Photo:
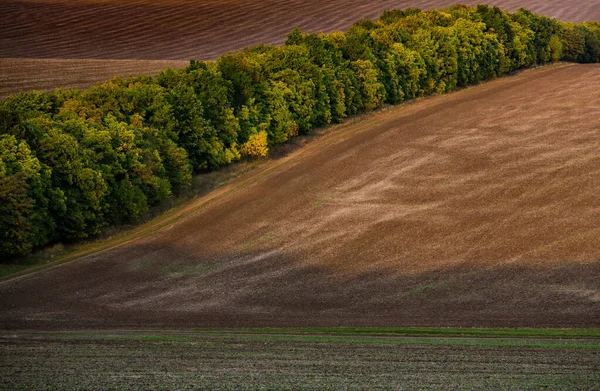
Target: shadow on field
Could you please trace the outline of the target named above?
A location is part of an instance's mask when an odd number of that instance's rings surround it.
[[[566,327],[600,327],[600,294],[597,283],[600,267],[598,263],[566,262],[558,267],[529,267],[507,264],[490,267],[469,265],[451,266],[420,273],[404,273],[401,268],[384,267],[365,272],[341,274],[328,267],[311,265],[306,255],[290,254],[271,248],[241,250],[237,253],[207,255],[188,251],[181,247],[141,244],[127,247],[127,258],[123,257],[124,247],[0,285],[0,329],[52,329],[142,327],[212,327],[363,326]]]
[[[129,243],[53,268],[0,284],[0,327],[39,329],[66,328],[257,326],[418,326],[600,327],[600,265],[598,200],[600,168],[597,152],[600,110],[597,104],[600,68],[596,65],[559,67],[530,72],[380,114],[325,137],[260,173],[228,185],[210,199],[201,199],[177,219],[152,227]]]

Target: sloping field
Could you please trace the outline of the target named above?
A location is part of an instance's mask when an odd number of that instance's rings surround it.
[[[142,326],[302,326],[347,325],[511,326],[600,327],[600,202],[600,123],[600,65],[572,65],[533,70],[454,93],[388,109],[334,130],[295,153],[264,165],[260,171],[194,203],[196,211],[148,236],[80,260],[0,284],[0,328],[65,328]]]
[[[265,0],[240,1],[236,0],[129,0],[125,1],[107,0],[63,0],[25,1],[5,0],[0,6],[0,57],[134,59],[209,59],[231,50],[236,50],[250,45],[282,43],[288,33],[296,26],[307,32],[334,31],[344,29],[360,18],[377,18],[384,9],[415,7],[424,9],[441,8],[456,4],[458,0]],[[564,21],[581,22],[587,20],[600,20],[600,10],[595,0],[552,1],[534,0],[519,1],[509,0],[489,0],[489,4],[511,11],[524,7],[538,13],[558,18]],[[469,5],[481,3],[477,0],[459,2]]]
[[[153,73],[157,71],[157,63],[136,63],[136,69],[129,69],[130,63],[98,62],[93,65],[75,61],[50,64],[45,59],[51,58],[70,59],[112,59],[167,60],[213,59],[223,53],[253,45],[282,43],[289,32],[297,26],[306,32],[327,32],[345,29],[361,18],[377,18],[385,9],[415,7],[424,9],[441,8],[456,4],[457,0],[253,0],[248,1],[230,0],[124,0],[5,0],[0,3],[0,58],[29,58],[21,65],[12,60],[0,60],[0,98],[15,92],[34,88],[46,90],[56,87],[86,87],[107,79],[114,74]],[[511,0],[488,0],[487,3],[511,11],[524,7],[538,13],[573,22],[589,20],[600,21],[600,8],[595,0],[550,1],[536,0],[517,1]],[[459,3],[475,6],[480,0],[466,0]],[[105,68],[98,73],[90,72],[92,66]]]
[[[169,67],[174,68],[186,66],[189,62],[183,61],[155,60],[109,60],[87,59],[39,59],[17,58],[0,58],[0,98],[23,91],[35,89],[49,91],[57,87],[80,88],[86,88],[98,81],[108,80],[117,75],[125,77],[129,75],[140,74],[153,74],[161,71]]]

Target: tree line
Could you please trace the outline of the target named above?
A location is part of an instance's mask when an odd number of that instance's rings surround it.
[[[98,234],[103,227],[121,224],[141,217],[152,205],[190,187],[192,174],[212,170],[240,159],[265,156],[270,147],[315,128],[343,121],[346,117],[427,95],[447,92],[537,64],[561,61],[585,63],[600,62],[600,23],[569,24],[522,9],[513,14],[488,6],[467,7],[458,5],[442,10],[423,11],[415,9],[385,11],[378,21],[361,20],[346,31],[327,34],[303,34],[297,29],[291,32],[283,46],[258,46],[225,55],[212,62],[192,61],[185,69],[168,69],[154,76],[118,77],[83,91],[58,89],[50,93],[32,92],[11,96],[0,102],[0,258],[4,261],[24,256],[48,243],[77,241]]]

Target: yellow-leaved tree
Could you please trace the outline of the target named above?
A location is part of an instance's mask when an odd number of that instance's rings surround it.
[[[264,129],[258,133],[250,135],[248,141],[242,145],[240,151],[242,156],[247,157],[262,157],[266,156],[268,152],[268,148],[267,133]]]

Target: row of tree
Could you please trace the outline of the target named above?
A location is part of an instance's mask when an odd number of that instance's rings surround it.
[[[434,10],[425,12],[415,9],[386,11],[378,21],[364,20],[356,23],[345,33],[305,34],[295,29],[281,47],[260,46],[225,55],[214,62],[193,61],[185,69],[168,69],[158,75],[117,78],[84,91],[59,89],[51,93],[33,92],[11,96],[0,103],[0,257],[5,260],[26,255],[34,249],[53,242],[79,240],[96,234],[104,227],[130,221],[139,217],[152,205],[190,186],[192,173],[211,170],[245,157],[266,156],[269,147],[315,128],[342,121],[346,117],[428,94],[446,92],[533,65],[562,60],[585,63],[600,61],[600,25],[596,23],[573,24],[561,22],[523,10],[511,14],[496,8],[455,6],[442,11]]]

